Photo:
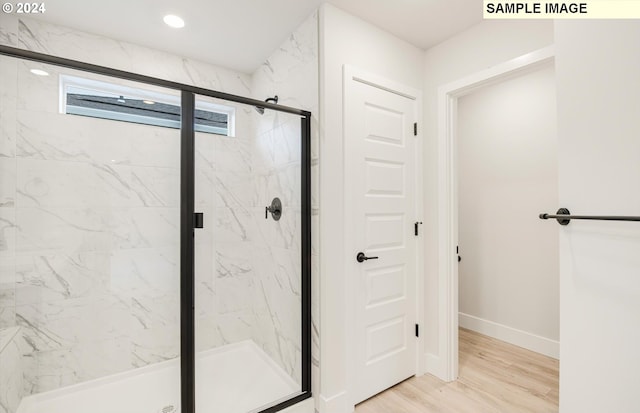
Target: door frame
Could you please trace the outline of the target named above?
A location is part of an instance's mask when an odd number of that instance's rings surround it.
[[[417,135],[413,137],[415,141],[414,161],[415,165],[414,173],[415,213],[415,221],[423,221],[420,217],[423,213],[423,170],[421,161],[423,145],[422,120],[422,91],[389,79],[373,74],[350,65],[344,64],[343,69],[343,151],[344,181],[344,203],[343,207],[345,222],[354,214],[350,193],[349,177],[354,175],[348,173],[351,163],[347,161],[346,139],[346,120],[348,115],[352,82],[359,82],[392,93],[414,100],[414,122],[418,122]],[[344,231],[344,265],[346,301],[346,353],[347,397],[349,406],[355,406],[354,393],[357,368],[354,343],[356,342],[356,300],[350,299],[356,296],[357,284],[355,279],[345,275],[354,273],[355,267],[355,262],[351,247],[354,243],[353,234],[349,231]],[[424,231],[421,231],[419,236],[415,238],[415,267],[416,271],[415,282],[415,321],[420,325],[424,325],[424,294],[420,293],[424,290],[424,267],[422,251],[424,247]],[[415,375],[419,376],[425,374],[424,339],[423,334],[416,338]]]
[[[301,325],[301,391],[263,407],[259,413],[275,413],[312,397],[311,368],[312,364],[311,351],[311,170],[311,123],[312,113],[306,110],[270,103],[255,99],[122,70],[0,44],[0,56],[4,56],[54,65],[84,72],[107,76],[175,90],[181,92],[180,161],[180,346],[180,410],[184,413],[195,413],[196,404],[195,381],[195,320],[194,316],[195,298],[195,269],[194,265],[195,249],[194,233],[195,227],[194,187],[195,173],[195,134],[193,123],[195,108],[195,95],[201,95],[300,116],[301,162],[301,230],[301,295],[300,299]]]
[[[458,267],[456,247],[458,243],[458,180],[457,139],[457,102],[459,98],[471,93],[479,88],[500,82],[553,61],[555,56],[554,47],[550,46],[534,51],[450,83],[438,87],[438,120],[437,124],[438,168],[438,301],[438,335],[439,361],[429,368],[435,375],[446,381],[456,380],[458,376]]]

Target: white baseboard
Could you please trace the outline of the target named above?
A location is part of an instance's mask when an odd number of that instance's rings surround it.
[[[459,315],[459,326],[506,342],[559,360],[559,342],[530,333],[497,323],[460,312]]]
[[[353,405],[349,406],[348,400],[346,392],[342,392],[333,396],[327,397],[321,394],[318,401],[318,413],[353,413]]]
[[[425,368],[426,372],[442,380],[447,381],[446,369],[444,364],[442,358],[434,354],[430,353],[426,353],[424,357],[425,357]]]

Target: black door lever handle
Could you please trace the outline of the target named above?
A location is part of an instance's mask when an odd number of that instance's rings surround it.
[[[376,259],[380,258],[376,256],[372,257],[367,257],[363,252],[359,252],[356,257],[357,261],[361,263],[367,260]]]

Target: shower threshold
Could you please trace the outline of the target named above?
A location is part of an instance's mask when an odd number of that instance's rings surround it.
[[[46,392],[26,397],[22,401],[16,413],[180,413],[180,358]],[[198,353],[196,363],[196,410],[211,413],[244,413],[254,410],[300,391],[300,386],[257,345],[250,340]]]

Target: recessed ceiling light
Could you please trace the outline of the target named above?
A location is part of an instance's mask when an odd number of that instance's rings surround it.
[[[169,26],[175,28],[181,28],[185,26],[185,23],[183,19],[175,15],[166,15],[163,20]]]
[[[30,72],[35,75],[42,76],[48,76],[49,74],[49,73],[43,70],[37,69],[31,69]]]
[[[155,104],[155,102],[150,100],[143,100],[143,103],[151,105]]]

